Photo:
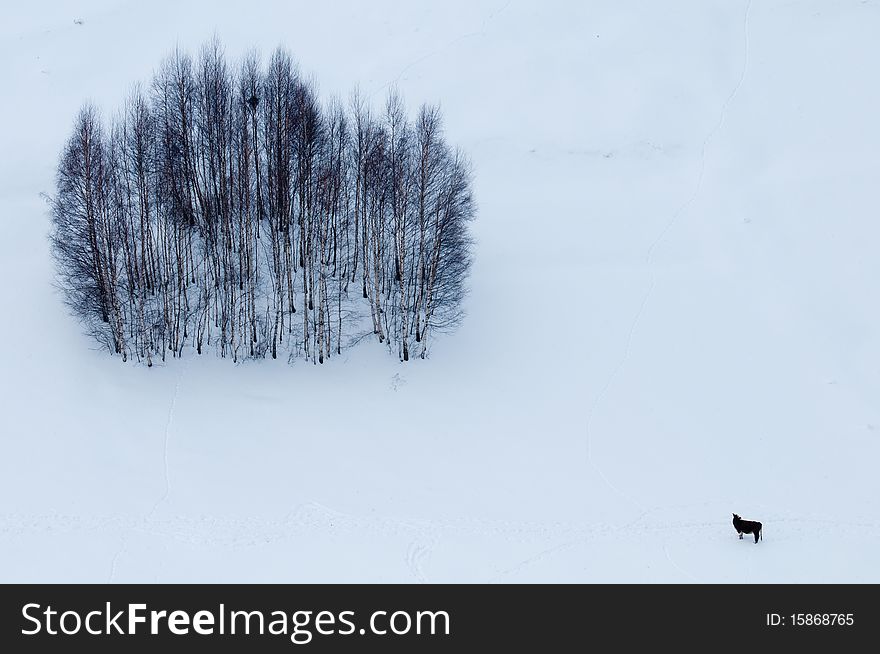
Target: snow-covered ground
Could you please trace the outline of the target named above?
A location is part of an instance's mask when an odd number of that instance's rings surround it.
[[[880,5],[876,0],[731,0],[399,3],[388,0],[366,3],[7,2],[0,25],[0,221],[0,344],[0,581],[631,582],[880,582],[880,193],[880,86],[876,82]],[[56,160],[80,103],[90,98],[109,115],[119,107],[132,83],[144,80],[175,43],[193,52],[216,31],[234,58],[253,45],[268,53],[281,42],[318,81],[323,97],[346,95],[356,82],[378,104],[389,84],[396,83],[413,109],[422,100],[442,102],[449,140],[470,152],[476,168],[477,246],[466,320],[459,331],[436,342],[431,359],[403,365],[376,344],[365,343],[325,366],[192,358],[147,370],[95,350],[53,291],[45,193],[52,193]],[[764,522],[763,543],[736,539],[731,512]]]

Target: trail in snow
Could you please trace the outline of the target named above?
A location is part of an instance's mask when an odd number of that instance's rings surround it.
[[[528,566],[551,555],[589,541],[595,538],[601,533],[605,532],[612,533],[620,533],[630,531],[650,513],[657,509],[645,510],[633,520],[621,526],[610,528],[598,525],[588,531],[585,535],[542,550],[517,563],[495,575],[488,583],[494,583],[509,575],[519,571]]]
[[[168,456],[170,436],[172,432],[176,405],[180,392],[181,383],[188,367],[188,361],[182,367],[176,381],[173,394],[169,408],[164,434],[163,451],[164,479],[165,486],[163,494],[156,502],[147,516],[149,520],[154,515],[160,505],[166,501],[169,496],[171,491]]]
[[[404,563],[417,582],[428,583],[424,570],[424,564],[439,541],[438,525],[427,521],[417,521],[385,517],[380,518],[358,516],[333,509],[314,500],[298,507],[290,512],[285,519],[285,528],[295,529],[305,525],[319,528],[326,525],[335,525],[335,529],[356,531],[365,529],[371,531],[398,536],[405,536],[409,541],[404,554]]]
[[[168,454],[170,437],[173,427],[175,407],[179,396],[182,381],[188,366],[188,361],[181,368],[176,380],[164,431],[163,450],[164,491],[162,495],[154,504],[151,510],[146,516],[147,521],[152,519],[161,504],[165,502],[170,494],[170,482]],[[127,547],[127,534],[123,532],[120,545],[112,560],[108,583],[112,583],[115,577],[118,560],[124,553]]]
[[[110,572],[107,583],[113,583],[116,573],[117,564],[119,559],[124,553],[127,547],[127,537],[125,533],[123,533],[119,548],[112,559]]]
[[[326,512],[311,502],[306,507],[282,520],[232,518],[224,516],[185,517],[176,515],[150,518],[121,514],[110,516],[53,513],[36,515],[0,514],[0,533],[6,537],[34,533],[104,533],[110,528],[138,532],[186,543],[231,548],[258,546],[266,543],[298,538],[305,533],[327,530],[355,534],[361,531],[399,538],[407,542],[436,540],[439,535],[454,534],[491,538],[507,541],[568,539],[548,549],[559,549],[584,541],[597,534],[629,534],[705,530],[721,530],[732,539],[737,537],[727,520],[644,522],[642,515],[624,525],[605,523],[555,523],[551,524],[479,520],[468,518],[412,521],[386,516],[360,516]],[[880,523],[844,520],[816,519],[810,515],[773,518],[772,523],[781,527],[775,530],[773,541],[802,540],[822,531],[834,532],[841,536],[869,535],[873,539],[880,537]]]
[[[422,561],[429,555],[430,549],[427,545],[414,540],[408,547],[405,560],[408,567],[419,583],[425,584],[427,581],[422,566]]]
[[[691,195],[676,211],[649,247],[645,260],[648,265],[653,264],[653,257],[656,249],[669,231],[683,214],[696,200],[701,190],[705,174],[706,155],[709,144],[724,124],[729,106],[739,91],[744,81],[748,65],[749,42],[748,35],[748,18],[751,6],[753,0],[747,0],[743,21],[744,43],[743,62],[739,79],[721,107],[718,120],[704,139],[701,148],[699,172],[697,182]]]
[[[657,276],[653,264],[653,258],[657,248],[670,230],[684,213],[693,205],[701,191],[705,175],[707,150],[710,143],[724,123],[729,106],[739,91],[744,81],[748,66],[749,41],[748,36],[748,23],[752,0],[747,0],[743,20],[743,34],[744,38],[743,61],[740,75],[735,85],[721,106],[718,120],[702,142],[698,178],[691,194],[677,209],[651,244],[645,256],[645,264],[650,268],[650,284],[643,297],[629,330],[622,357],[592,403],[586,424],[588,458],[589,464],[610,489],[641,511],[646,510],[636,499],[623,491],[608,478],[593,457],[593,432],[592,425],[598,408],[604,400],[613,384],[629,360],[635,334],[640,323],[646,307],[657,285]]]
[[[674,568],[680,572],[692,582],[695,583],[699,583],[699,581],[696,577],[686,570],[679,565],[671,556],[668,549],[667,543],[664,540],[663,548],[666,559],[671,563]]]
[[[403,68],[395,78],[370,93],[369,97],[372,98],[383,91],[397,84],[402,78],[404,74],[419,64],[431,58],[462,41],[477,36],[486,34],[487,30],[488,24],[509,7],[513,0],[509,0],[503,6],[487,15],[482,21],[480,29],[461,35],[432,51],[422,56],[408,64]]]
[[[662,519],[653,523],[645,520],[655,508],[624,525],[617,526],[605,523],[577,524],[552,524],[464,519],[430,520],[410,520],[384,516],[361,516],[339,512],[314,502],[294,508],[283,520],[219,518],[215,517],[185,518],[178,516],[140,518],[124,515],[110,517],[54,514],[34,516],[0,515],[0,534],[95,532],[114,527],[123,532],[122,544],[112,559],[108,583],[115,581],[119,563],[133,534],[199,546],[232,550],[260,547],[279,542],[297,543],[321,533],[330,533],[355,538],[370,532],[406,544],[404,560],[406,566],[417,582],[429,582],[423,565],[439,544],[441,536],[491,537],[500,542],[522,542],[526,538],[544,541],[536,552],[495,572],[486,583],[498,583],[537,563],[578,546],[630,536],[642,541],[647,537],[661,537],[664,556],[680,574],[698,580],[674,559],[668,547],[669,538],[686,536],[701,538],[725,529],[731,539],[737,538],[727,521],[706,521],[684,522]],[[777,541],[802,540],[820,526],[845,537],[876,538],[880,530],[880,523],[832,520],[806,516],[772,518],[772,523],[785,526],[777,534]],[[746,582],[754,575],[754,558],[758,552],[753,543],[748,542]]]

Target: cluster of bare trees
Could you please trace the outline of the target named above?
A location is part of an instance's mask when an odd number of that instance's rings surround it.
[[[90,105],[82,109],[59,163],[53,209],[52,243],[67,301],[92,334],[113,352],[151,364],[155,357],[178,356],[189,346],[201,354],[207,347],[231,359],[285,355],[320,362],[369,333],[404,360],[425,355],[432,335],[458,323],[471,258],[468,225],[475,213],[468,162],[445,143],[438,107],[422,106],[415,120],[408,119],[398,94],[390,92],[383,111],[373,112],[356,92],[346,106],[336,100],[322,106],[312,83],[301,76],[289,55],[279,48],[264,67],[256,55],[247,56],[236,68],[229,67],[219,43],[214,40],[194,59],[178,50],[165,60],[148,89],[135,88],[121,113],[106,127]]]

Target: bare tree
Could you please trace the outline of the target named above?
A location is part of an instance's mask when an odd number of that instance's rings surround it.
[[[378,119],[357,92],[346,109],[338,100],[322,106],[313,82],[302,77],[287,51],[276,49],[263,70],[255,53],[248,54],[238,66],[230,67],[218,39],[206,43],[196,60],[177,49],[161,64],[148,93],[136,86],[119,115],[105,131],[93,106],[84,106],[60,158],[53,207],[52,246],[66,300],[91,334],[112,352],[152,364],[154,357],[179,356],[187,346],[200,354],[209,347],[222,357],[277,357],[280,348],[317,364],[342,351],[347,330],[360,330],[359,307],[368,308],[371,333],[404,361],[411,359],[415,343],[423,359],[428,351],[428,335],[453,327],[459,320],[472,253],[468,224],[475,214],[468,160],[445,145],[439,109],[423,106],[412,123],[397,92],[392,90]],[[349,296],[349,283],[360,284],[356,297]]]

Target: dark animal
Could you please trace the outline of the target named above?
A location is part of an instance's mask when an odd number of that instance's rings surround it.
[[[762,540],[762,523],[755,521],[745,520],[733,512],[733,525],[739,535],[739,539],[743,539],[743,534],[753,534],[757,545],[759,538]]]

